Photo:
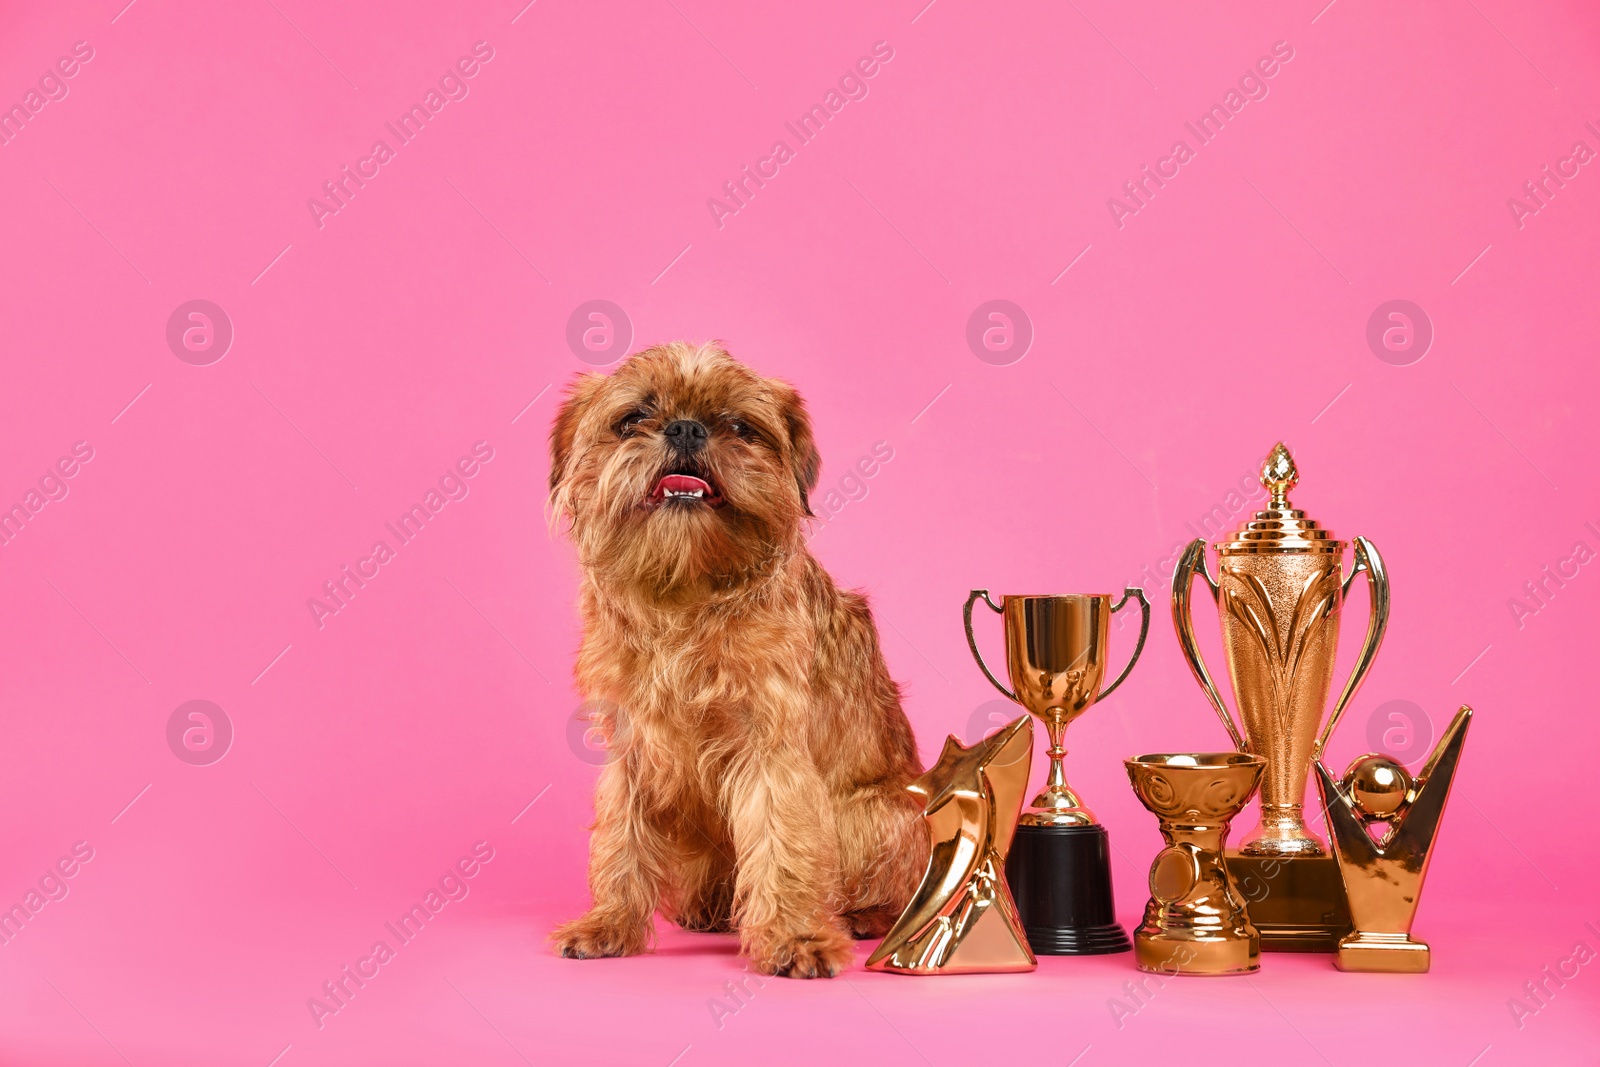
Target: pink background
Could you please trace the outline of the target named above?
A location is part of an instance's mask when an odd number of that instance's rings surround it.
[[[0,552],[6,768],[0,779],[0,903],[19,902],[77,841],[94,855],[0,952],[0,1062],[29,1064],[612,1063],[1110,1063],[1254,1048],[1292,1062],[1593,1063],[1600,1015],[1600,964],[1590,963],[1520,1021],[1507,1000],[1600,936],[1592,823],[1596,622],[1600,575],[1573,547],[1600,548],[1594,408],[1600,174],[1591,163],[1520,221],[1506,201],[1582,142],[1600,151],[1600,20],[1586,4],[1299,2],[1286,5],[871,3],[744,5],[704,0],[419,4],[109,2],[11,5],[0,41],[0,101],[18,101],[80,40],[94,55],[0,152],[8,354],[0,406],[0,504],[20,503],[76,441],[94,453]],[[825,492],[880,441],[894,453],[819,530],[812,545],[840,582],[869,592],[925,757],[953,730],[970,741],[994,695],[967,657],[958,614],[965,591],[1104,591],[1143,579],[1157,607],[1148,650],[1126,687],[1072,728],[1069,773],[1112,833],[1120,917],[1136,923],[1157,827],[1126,786],[1122,757],[1226,744],[1178,652],[1168,609],[1172,546],[1283,438],[1304,474],[1296,501],[1341,535],[1373,538],[1393,575],[1393,622],[1375,668],[1331,747],[1341,769],[1399,700],[1434,737],[1463,701],[1479,709],[1416,926],[1435,954],[1427,977],[1339,975],[1324,957],[1269,956],[1256,979],[1173,982],[1128,1016],[1131,956],[1044,960],[1034,975],[918,981],[852,971],[836,982],[770,982],[736,1003],[724,983],[742,977],[731,939],[666,932],[655,956],[584,964],[552,958],[544,935],[585,906],[584,857],[595,761],[574,719],[574,555],[545,525],[546,434],[560,384],[585,366],[566,342],[568,316],[594,298],[625,308],[635,343],[719,337],[754,366],[800,384],[819,428]],[[319,1030],[306,1004],[478,840],[495,850],[469,887]],[[306,604],[481,440],[494,458],[321,629]],[[478,40],[494,51],[454,100],[320,228],[306,202],[351,165]],[[1251,101],[1120,229],[1106,201],[1157,160],[1278,41],[1294,51]],[[193,298],[221,305],[236,335],[221,361],[192,366],[167,346],[168,316]],[[981,362],[965,341],[969,316],[991,298],[1018,304],[1036,335],[1019,362]],[[190,699],[219,705],[236,734],[223,760],[195,767],[168,747],[167,720]],[[894,54],[809,145],[785,130],[881,40]],[[1435,338],[1387,363],[1367,343],[1368,317],[1395,298],[1424,308]],[[795,155],[721,228],[706,202],[782,137]],[[1548,565],[1568,567],[1566,583],[1520,617],[1507,604]],[[1365,618],[1361,592],[1346,623],[1343,677]]]

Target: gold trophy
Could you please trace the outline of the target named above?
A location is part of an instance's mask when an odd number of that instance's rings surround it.
[[[923,799],[931,846],[929,865],[915,895],[866,964],[868,970],[925,975],[1028,971],[1036,967],[1002,871],[1027,785],[1032,744],[1032,720],[1025,714],[968,749],[953,736],[948,737],[938,762],[906,788]]]
[[[1196,677],[1238,748],[1268,758],[1261,785],[1261,825],[1227,860],[1251,901],[1251,915],[1267,950],[1333,951],[1351,923],[1335,861],[1303,822],[1303,803],[1309,770],[1371,666],[1387,625],[1390,587],[1380,554],[1366,538],[1354,538],[1354,563],[1349,576],[1341,575],[1345,545],[1289,503],[1288,494],[1299,478],[1289,451],[1279,442],[1265,461],[1259,479],[1270,495],[1266,508],[1226,540],[1218,543],[1219,575],[1214,581],[1206,568],[1205,540],[1194,540],[1180,559],[1174,575],[1173,616],[1182,649]],[[1219,609],[1223,645],[1243,733],[1236,728],[1196,645],[1189,602],[1194,576],[1203,577]],[[1366,637],[1350,676],[1320,729],[1331,689],[1341,609],[1357,575],[1368,576],[1371,607]]]
[[[1353,920],[1354,930],[1340,940],[1334,962],[1339,970],[1402,973],[1426,973],[1431,962],[1429,945],[1409,936],[1434,841],[1459,761],[1472,711],[1463,705],[1419,774],[1413,779],[1395,759],[1374,753],[1357,759],[1337,784],[1320,761],[1316,763],[1318,784]]]
[[[1252,797],[1267,761],[1259,755],[1230,752],[1144,755],[1124,761],[1138,800],[1159,818],[1166,847],[1154,858],[1149,875],[1150,896],[1143,922],[1134,935],[1136,964],[1141,970],[1170,975],[1219,975],[1249,973],[1259,969],[1260,938],[1247,913],[1246,904],[1223,859],[1230,820]]]
[[[1045,787],[1020,819],[1006,874],[1030,943],[1036,953],[1055,955],[1099,954],[1126,951],[1131,947],[1125,932],[1115,919],[1106,830],[1067,784],[1064,774],[1062,738],[1066,726],[1125,680],[1140,655],[1148,631],[1149,605],[1141,588],[1129,587],[1113,606],[1111,595],[1007,596],[996,606],[985,589],[972,591],[964,607],[964,624],[972,654],[986,677],[999,691],[1045,722],[1050,739],[1048,776]],[[1005,687],[985,665],[972,629],[972,607],[980,597],[993,611],[1003,615],[1008,673],[1013,688]],[[1141,630],[1132,656],[1120,675],[1103,690],[1111,617],[1133,598],[1142,608]]]

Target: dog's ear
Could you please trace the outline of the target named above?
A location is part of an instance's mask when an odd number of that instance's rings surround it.
[[[778,382],[777,390],[791,444],[790,462],[796,481],[805,515],[814,516],[809,504],[809,495],[817,487],[821,466],[821,457],[816,445],[809,417],[803,400],[797,391],[786,383]]]
[[[574,442],[578,425],[588,406],[598,394],[605,379],[602,375],[584,373],[577,376],[567,387],[565,399],[557,413],[550,435],[551,465],[549,475],[549,487],[553,495],[565,474],[566,465]]]

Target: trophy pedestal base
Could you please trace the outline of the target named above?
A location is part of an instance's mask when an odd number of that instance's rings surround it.
[[[1018,825],[1006,864],[1006,875],[1029,945],[1037,955],[1094,955],[1129,951],[1133,945],[1115,918],[1109,859],[1107,831],[1100,825],[1059,827]]]
[[[1355,931],[1339,943],[1334,962],[1336,969],[1349,972],[1409,973],[1426,973],[1430,966],[1430,949],[1426,943],[1412,940],[1405,934]]]
[[[1135,935],[1135,960],[1139,970],[1172,976],[1218,976],[1259,972],[1260,944],[1256,938],[1217,940],[1186,940],[1147,935],[1142,928]]]
[[[1342,938],[1351,933],[1352,923],[1343,881],[1335,858],[1331,855],[1288,857],[1252,856],[1229,850],[1226,854],[1227,867],[1246,903],[1251,923],[1259,930],[1262,951],[1323,952],[1338,952]]]

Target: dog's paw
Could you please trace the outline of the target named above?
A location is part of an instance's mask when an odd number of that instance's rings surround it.
[[[556,928],[550,939],[561,957],[576,959],[588,959],[627,956],[642,953],[648,945],[648,931],[644,928],[629,928],[614,921],[587,916]]]
[[[752,961],[755,969],[761,973],[782,977],[803,978],[834,977],[849,967],[854,960],[854,950],[850,939],[836,930],[824,930],[812,935],[777,940],[765,947]]]

